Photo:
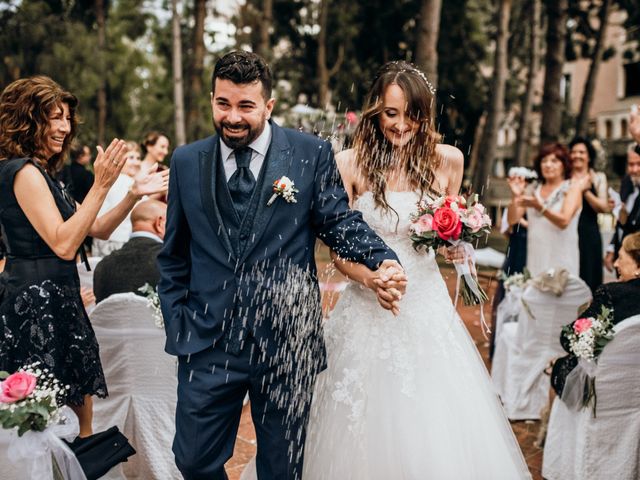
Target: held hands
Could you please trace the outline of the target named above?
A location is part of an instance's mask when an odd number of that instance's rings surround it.
[[[94,181],[95,185],[108,190],[113,184],[118,177],[125,163],[125,156],[128,151],[124,140],[113,139],[105,151],[101,146],[97,146],[97,155],[94,164]]]
[[[463,263],[465,259],[465,252],[464,248],[460,245],[454,246],[453,245],[448,247],[440,247],[437,252],[442,255],[445,259],[446,263]]]
[[[142,165],[139,171],[134,178],[134,182],[131,188],[131,192],[138,197],[160,193],[164,193],[168,191],[169,174],[169,170],[164,170],[157,173],[158,164],[156,163],[149,167]]]
[[[384,260],[378,270],[374,272],[371,278],[365,285],[376,293],[379,304],[384,308],[391,311],[396,317],[399,313],[399,302],[406,291],[407,279],[406,275],[401,265],[397,262],[393,260]]]

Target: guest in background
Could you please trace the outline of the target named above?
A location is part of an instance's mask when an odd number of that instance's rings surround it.
[[[125,164],[121,172],[116,181],[109,191],[99,213],[101,214],[107,211],[124,199],[134,182],[134,178],[141,170],[141,154],[140,149],[136,142],[128,141],[125,144],[129,150],[126,154],[125,159]],[[120,248],[127,242],[131,233],[132,229],[130,218],[128,215],[123,221],[113,232],[107,240],[93,239],[92,255],[96,257],[103,257]]]
[[[169,147],[170,143],[168,137],[158,131],[153,131],[146,134],[142,143],[144,158],[142,162],[142,166],[151,169],[157,165],[158,170],[162,170],[168,167],[163,162],[169,151]]]
[[[622,203],[617,214],[618,220],[604,260],[604,264],[609,271],[613,271],[613,265],[618,256],[618,252],[625,236],[635,232],[640,231],[640,152],[638,152],[638,144],[631,144],[628,149],[626,170],[627,174],[622,180],[620,190],[620,198]]]
[[[68,170],[68,175],[62,175],[71,181],[66,185],[69,192],[76,202],[82,203],[93,184],[94,180],[94,175],[89,169],[92,157],[90,148],[84,144],[79,144],[71,147],[70,154],[71,163],[64,168]]]
[[[603,282],[602,241],[598,221],[598,213],[606,213],[610,211],[608,203],[607,180],[605,173],[594,171],[594,162],[596,158],[596,152],[592,144],[588,139],[581,137],[576,137],[569,144],[571,160],[571,178],[575,181],[579,181],[583,188],[582,197],[582,208],[578,222],[578,233],[580,257],[580,276],[593,292]]]
[[[570,182],[571,166],[569,153],[565,146],[558,143],[552,143],[542,147],[533,164],[541,182],[527,186],[524,177],[510,177],[508,181],[512,194],[512,201],[507,214],[509,225],[516,225],[526,213],[528,221],[526,259],[526,266],[533,277],[552,268],[565,268],[568,272],[577,276],[579,272],[578,217],[582,202],[582,194],[586,180]]]
[[[128,292],[139,294],[138,289],[147,283],[156,288],[159,278],[159,272],[156,261],[157,256],[162,246],[165,231],[166,209],[166,204],[156,200],[145,200],[137,205],[131,212],[131,221],[133,228],[130,238],[121,249],[114,251],[99,262],[95,270],[93,283],[96,302],[100,302],[112,294]]]
[[[640,231],[629,235],[624,238],[615,266],[617,270],[620,281],[603,284],[595,290],[593,301],[587,310],[579,316],[582,318],[599,316],[602,305],[613,310],[613,323],[616,324],[630,317],[640,313]],[[562,335],[560,341],[563,348],[570,354],[557,360],[553,367],[551,378],[552,386],[558,395],[562,395],[567,375],[577,366],[578,360],[571,352],[567,341]]]

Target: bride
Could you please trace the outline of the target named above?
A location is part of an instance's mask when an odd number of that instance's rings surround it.
[[[339,153],[337,163],[353,206],[399,256],[409,281],[401,302],[396,305],[393,290],[385,294],[375,272],[333,256],[337,269],[368,288],[353,283],[344,291],[325,327],[329,367],[319,375],[315,388],[305,449],[303,479],[465,479],[509,479],[531,478],[528,469],[477,350],[453,306],[433,253],[415,253],[408,235],[410,216],[420,198],[458,193],[463,173],[463,155],[457,148],[438,143],[432,120],[433,89],[421,72],[406,62],[390,62],[381,68],[368,95],[352,149]],[[447,261],[459,261],[460,253],[443,250]],[[374,290],[383,306],[393,305],[395,316],[378,307]]]

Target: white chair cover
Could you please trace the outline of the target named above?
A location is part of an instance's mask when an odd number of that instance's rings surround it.
[[[81,287],[85,287],[93,289],[93,275],[97,264],[101,261],[103,257],[88,257],[88,260],[91,270],[87,271],[86,267],[83,261],[77,264],[77,268]],[[95,301],[91,304],[84,307],[89,315],[95,307]]]
[[[593,417],[591,407],[578,411],[570,410],[559,398],[555,399],[549,422],[543,458],[542,476],[549,480],[597,480],[601,479],[636,480],[640,477],[640,314],[620,322],[615,327],[616,336],[604,349],[599,358],[595,373],[597,402],[596,417]]]
[[[91,321],[100,346],[100,354],[109,392],[108,399],[94,399],[94,432],[102,431],[116,424],[127,437],[138,453],[121,466],[126,478],[146,479],[177,479],[181,477],[175,465],[171,447],[175,431],[175,412],[177,397],[176,363],[174,358],[164,352],[165,331],[155,326],[154,318],[145,298],[131,293],[113,294],[97,305],[91,315]],[[108,478],[119,478],[112,470]]]
[[[591,290],[578,276],[569,275],[565,290],[559,297],[549,292],[543,292],[530,284],[523,290],[518,323],[504,323],[497,339],[492,365],[492,378],[497,391],[501,398],[508,418],[512,420],[539,419],[541,411],[548,402],[549,388],[549,379],[543,372],[549,361],[566,353],[561,347],[559,340],[562,327],[576,319],[579,307],[587,303],[591,297]]]

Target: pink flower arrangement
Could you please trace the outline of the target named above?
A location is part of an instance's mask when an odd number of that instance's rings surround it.
[[[20,371],[10,375],[2,382],[0,382],[0,402],[5,403],[14,403],[25,398],[31,394],[35,388],[38,379],[33,375],[29,373]]]
[[[448,247],[462,243],[466,245],[464,249],[472,255],[473,243],[490,233],[491,225],[491,219],[485,212],[485,207],[478,202],[477,194],[469,199],[461,196],[443,196],[436,199],[419,202],[417,211],[411,217],[412,222],[409,228],[411,240],[415,249],[433,249],[434,251],[443,246]],[[461,293],[467,306],[481,303],[488,299],[486,294],[480,287],[476,280],[471,279],[470,275],[466,274]]]

